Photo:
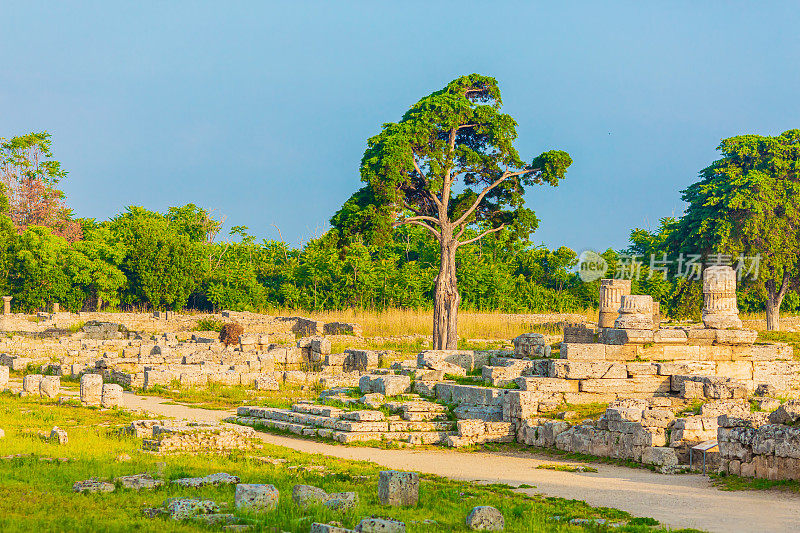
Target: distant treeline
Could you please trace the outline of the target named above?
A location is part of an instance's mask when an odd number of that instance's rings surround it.
[[[190,204],[161,214],[137,206],[101,224],[91,219],[76,219],[82,227],[81,238],[72,242],[45,227],[31,225],[20,232],[7,215],[0,215],[0,293],[14,296],[12,307],[19,312],[46,309],[55,301],[68,310],[118,309],[133,306],[156,309],[199,309],[264,310],[281,306],[315,311],[356,307],[380,310],[390,308],[430,308],[439,250],[421,228],[400,227],[391,241],[379,246],[353,242],[343,245],[333,230],[297,249],[274,239],[257,242],[244,226],[234,227],[228,239],[215,239],[222,225],[202,209]],[[565,247],[554,250],[528,245],[511,245],[502,231],[475,244],[460,248],[457,256],[462,309],[514,312],[574,312],[597,306],[599,282],[585,283],[576,275],[577,253]],[[634,281],[634,292],[652,294],[671,316],[698,316],[702,303],[701,283],[665,279],[659,274],[650,277],[645,265],[639,281]],[[629,253],[649,253],[659,233],[635,232]],[[758,311],[762,305],[759,295],[743,287],[739,295],[741,311]],[[789,310],[800,308],[800,298],[792,291],[782,307]],[[610,250],[603,253],[613,271],[619,254]]]

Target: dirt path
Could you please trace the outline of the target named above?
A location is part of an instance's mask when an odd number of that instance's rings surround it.
[[[635,469],[601,464],[595,465],[598,473],[574,473],[537,469],[537,465],[557,462],[553,458],[529,453],[504,453],[488,452],[464,453],[451,450],[393,450],[335,445],[262,433],[262,441],[309,453],[317,453],[346,459],[371,461],[392,469],[413,470],[459,480],[470,480],[494,483],[504,483],[514,486],[522,484],[534,485],[535,489],[519,489],[520,492],[537,493],[585,501],[594,506],[606,506],[625,510],[636,516],[650,516],[671,527],[688,527],[721,532],[786,532],[800,530],[800,495],[776,491],[723,492],[712,487],[704,475],[660,475],[645,469]],[[166,400],[124,393],[124,407],[153,414],[192,420],[215,421],[230,415],[232,411],[220,411],[192,408],[180,405],[163,405]]]

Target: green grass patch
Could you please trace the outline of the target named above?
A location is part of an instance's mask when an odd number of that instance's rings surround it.
[[[583,527],[571,526],[563,521],[575,518],[598,518],[625,523],[632,517],[619,509],[593,508],[581,501],[517,494],[508,487],[453,481],[429,475],[421,475],[420,504],[406,508],[381,507],[377,494],[378,465],[302,453],[264,443],[262,448],[226,454],[173,454],[161,456],[141,451],[141,441],[116,431],[141,415],[115,410],[88,409],[78,405],[0,394],[0,425],[7,433],[2,442],[2,456],[26,454],[20,457],[0,458],[0,531],[157,531],[175,532],[206,531],[217,528],[191,522],[178,522],[165,518],[147,518],[142,512],[143,508],[160,507],[168,497],[188,497],[214,500],[224,507],[222,512],[234,513],[258,531],[308,532],[311,522],[337,521],[351,529],[365,516],[386,516],[406,522],[409,532],[466,531],[465,517],[475,505],[493,505],[504,514],[508,532],[585,531]],[[240,514],[235,510],[233,486],[182,488],[168,482],[181,477],[205,475],[223,471],[240,477],[243,483],[271,483],[282,493],[276,510],[258,514]],[[104,479],[146,472],[162,477],[169,483],[154,490],[138,492],[120,489],[110,494],[76,494],[72,490],[73,483],[93,477]],[[292,502],[291,491],[294,484],[316,485],[329,492],[358,491],[360,500],[354,510],[338,512],[320,506],[301,509]],[[48,432],[55,424],[69,432],[69,442],[63,447],[38,437],[37,431]],[[632,524],[618,529],[627,532],[650,531],[646,525]],[[128,461],[116,460],[122,455],[130,456]],[[554,522],[553,516],[561,517],[561,522]]]
[[[538,469],[544,469],[558,471],[579,473],[588,472],[595,473],[599,470],[593,467],[582,465],[553,464],[545,464],[535,467]]]
[[[203,318],[199,320],[194,328],[192,328],[192,331],[213,331],[220,332],[224,324],[224,322],[220,320],[212,318]]]
[[[313,387],[284,387],[278,391],[257,391],[238,386],[229,386],[213,383],[204,388],[194,387],[185,387],[181,389],[177,383],[169,386],[156,385],[146,390],[137,390],[135,394],[156,396],[170,400],[174,402],[200,408],[218,410],[226,410],[235,408],[244,404],[265,407],[288,408],[299,400],[315,398],[319,391]]]
[[[795,492],[800,492],[800,482],[793,480],[773,480],[743,477],[724,473],[712,473],[710,477],[712,484],[720,490],[729,491],[758,490],[781,490]]]

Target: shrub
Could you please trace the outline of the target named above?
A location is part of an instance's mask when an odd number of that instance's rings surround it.
[[[243,326],[237,323],[234,322],[228,323],[223,326],[220,331],[220,341],[227,346],[234,344],[239,342],[239,338],[244,332]]]

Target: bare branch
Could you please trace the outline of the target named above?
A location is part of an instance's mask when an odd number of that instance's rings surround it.
[[[505,224],[502,224],[501,226],[487,230],[475,237],[459,243],[458,242],[457,247],[471,243],[479,240],[491,233],[495,233],[505,228]]]
[[[471,207],[467,209],[463,215],[453,223],[456,226],[463,223],[477,208],[485,196],[494,188],[510,177],[518,176],[523,174],[535,171],[539,169],[528,169],[518,172],[509,172],[507,171],[502,174],[500,178],[483,189],[474,202]]]
[[[393,223],[393,227],[397,227],[405,224],[416,225],[423,227],[432,233],[437,239],[437,240],[441,240],[441,235],[435,228],[422,221],[405,219],[407,220],[400,221]]]

